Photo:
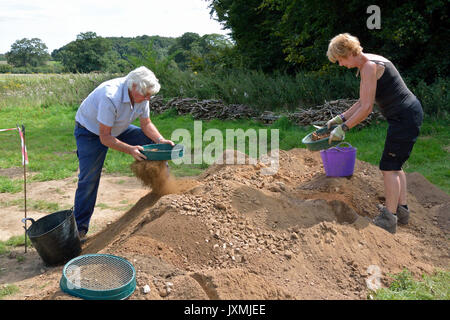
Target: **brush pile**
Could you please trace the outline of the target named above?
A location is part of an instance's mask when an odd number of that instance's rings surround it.
[[[292,113],[288,115],[289,120],[301,126],[316,125],[320,126],[324,126],[328,120],[344,112],[352,106],[358,100],[346,99],[342,99],[338,100],[330,101],[325,101],[324,105],[319,105],[305,110],[301,109],[299,111]],[[378,110],[374,108],[372,113],[362,122],[357,127],[364,127],[375,121],[383,120],[384,118]]]
[[[324,126],[328,120],[339,114],[343,113],[354,104],[357,100],[349,99],[344,99],[329,101],[325,101],[324,104],[305,109],[298,108],[298,111],[291,113],[278,113],[270,111],[259,112],[254,108],[250,106],[239,104],[226,104],[221,100],[201,100],[194,98],[176,98],[172,99],[165,104],[162,98],[157,96],[150,100],[150,107],[152,112],[156,114],[162,113],[170,109],[175,109],[178,115],[182,115],[191,114],[195,120],[204,120],[219,119],[223,120],[246,119],[251,119],[261,121],[267,124],[271,124],[283,116],[287,117],[290,121],[300,126],[304,126],[315,125]],[[383,120],[384,118],[378,110],[374,108],[372,113],[358,126],[364,127],[375,121]]]
[[[225,120],[253,118],[257,117],[259,113],[253,108],[247,105],[235,104],[226,104],[221,100],[216,100],[212,99],[206,100],[199,100],[195,98],[173,98],[164,105],[162,103],[162,99],[158,100],[156,99],[152,102],[150,107],[153,112],[160,113],[173,108],[176,110],[178,115],[184,115],[191,114],[195,120],[205,120],[218,119]]]

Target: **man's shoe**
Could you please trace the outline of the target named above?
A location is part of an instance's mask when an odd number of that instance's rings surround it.
[[[86,243],[87,238],[86,233],[88,233],[84,230],[79,231],[78,233],[80,240],[80,241],[82,245],[85,241]]]
[[[381,208],[381,212],[378,216],[374,218],[373,223],[379,227],[380,227],[393,234],[396,232],[397,221],[397,217],[395,215],[388,211],[386,207]]]
[[[404,225],[408,224],[409,220],[410,213],[409,210],[400,205],[399,205],[396,212],[399,224]]]

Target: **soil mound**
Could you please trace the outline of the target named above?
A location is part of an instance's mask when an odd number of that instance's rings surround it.
[[[428,181],[424,176],[417,172],[416,172],[406,174],[408,187],[408,191],[415,196],[420,203],[424,205],[433,205],[446,203],[450,203],[450,195],[449,195]]]
[[[279,151],[279,166],[275,174],[264,174],[267,164],[260,162],[236,165],[214,164],[197,179],[173,179],[173,187],[167,187],[161,176],[168,178],[164,163],[133,163],[133,173],[153,190],[138,201],[134,207],[99,234],[88,240],[83,252],[99,252],[119,255],[133,263],[137,272],[137,289],[129,299],[366,299],[375,280],[386,286],[392,280],[390,276],[407,268],[418,278],[422,274],[449,267],[448,214],[448,195],[437,189],[418,174],[407,175],[410,186],[408,202],[411,212],[410,223],[406,226],[398,226],[396,235],[374,226],[370,220],[378,214],[376,205],[384,201],[382,175],[375,166],[357,160],[353,177],[331,178],[325,176],[319,153],[312,153],[304,149],[294,149],[289,151]],[[55,288],[49,288],[46,294],[46,298],[69,298]],[[158,173],[157,178],[149,176],[150,171]],[[147,284],[151,292],[144,293],[143,289]]]

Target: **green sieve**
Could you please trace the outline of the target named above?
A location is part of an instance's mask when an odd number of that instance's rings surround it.
[[[330,145],[328,137],[318,140],[314,141],[312,138],[313,133],[322,134],[326,133],[330,133],[333,129],[337,127],[337,126],[333,125],[329,130],[325,125],[325,127],[319,128],[315,131],[310,133],[302,139],[302,143],[306,145],[307,149],[311,151],[318,151],[330,148],[335,146],[342,142],[342,140],[336,141],[332,141]]]
[[[67,294],[89,300],[120,300],[128,298],[136,289],[136,273],[134,268],[130,262],[123,258],[117,256],[106,254],[87,254],[75,258],[71,260],[64,266],[60,284],[61,290]]]
[[[171,160],[183,157],[184,150],[184,146],[179,144],[172,146],[168,144],[150,144],[141,146],[145,149],[141,151],[147,158],[147,160],[159,161],[164,160]]]

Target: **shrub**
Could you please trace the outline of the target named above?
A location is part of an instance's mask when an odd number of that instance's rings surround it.
[[[434,83],[428,85],[422,80],[415,86],[411,88],[411,89],[421,102],[423,106],[424,112],[427,115],[434,115],[438,117],[446,117],[450,111],[450,95],[449,91],[450,87],[450,80],[447,78],[438,78]]]
[[[12,70],[12,66],[8,64],[0,64],[0,73],[10,73]]]

